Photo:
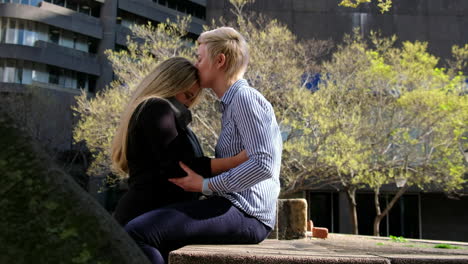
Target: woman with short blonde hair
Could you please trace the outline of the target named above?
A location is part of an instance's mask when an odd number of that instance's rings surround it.
[[[205,44],[208,56],[211,61],[215,61],[217,56],[221,54],[225,57],[224,71],[228,80],[234,81],[242,77],[246,70],[249,62],[249,54],[247,42],[241,34],[231,27],[222,27],[209,31],[203,32],[200,36],[197,41],[200,45]]]

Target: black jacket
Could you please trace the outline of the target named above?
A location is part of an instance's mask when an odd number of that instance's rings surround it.
[[[167,178],[182,177],[187,174],[179,167],[179,161],[183,162],[199,174],[205,177],[211,177],[210,159],[203,156],[202,150],[196,137],[187,126],[191,120],[190,111],[184,106],[174,99],[149,99],[139,105],[133,114],[129,123],[127,153],[129,169],[129,190],[120,200],[114,213],[115,218],[123,225],[135,217],[151,210],[174,203],[190,200],[197,199],[199,194],[187,192],[169,181]]]

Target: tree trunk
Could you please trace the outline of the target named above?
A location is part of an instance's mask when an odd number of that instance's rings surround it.
[[[380,224],[380,223],[383,217],[381,213],[380,203],[379,198],[379,189],[378,187],[375,189],[374,200],[376,211],[376,216],[374,220],[373,232],[374,236],[380,236],[380,230],[379,232]]]
[[[386,207],[382,213],[380,213],[380,205],[378,199],[378,191],[376,191],[375,201],[376,205],[376,209],[379,208],[377,212],[377,214],[374,220],[374,236],[379,236],[379,226],[381,221],[388,213],[403,194],[405,193],[409,186],[405,184],[405,186],[399,189],[399,190],[390,202]]]
[[[355,198],[356,187],[350,187],[346,189],[347,194],[350,207],[351,222],[352,224],[353,229],[352,234],[358,234],[358,224],[357,211],[356,196]]]

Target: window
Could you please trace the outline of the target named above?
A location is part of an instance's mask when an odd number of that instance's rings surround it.
[[[0,82],[3,82],[4,78],[4,67],[3,62],[4,61],[0,60]]]
[[[9,83],[13,83],[15,80],[15,70],[16,62],[15,60],[7,59],[6,64],[6,66],[4,70],[4,77],[3,81]]]
[[[98,40],[88,37],[88,52],[96,54],[98,50]]]
[[[74,33],[70,31],[63,31],[60,40],[60,45],[66,47],[70,48],[74,48]]]
[[[66,8],[70,9],[74,11],[77,11],[78,9],[78,4],[75,2],[71,1],[67,1],[66,4]]]
[[[34,6],[38,6],[38,4],[43,0],[31,0],[30,3],[30,5]]]
[[[88,75],[88,91],[94,93],[96,89],[97,78],[93,76]]]
[[[49,41],[56,44],[59,44],[60,36],[60,30],[57,28],[53,27],[49,27]]]
[[[25,44],[24,35],[24,30],[25,26],[24,21],[20,20],[19,22],[18,29],[18,35],[17,39],[16,44],[23,45]]]
[[[65,5],[65,1],[63,0],[53,0],[53,4],[64,7]]]
[[[16,21],[11,19],[10,19],[8,24],[9,24],[8,28],[7,29],[6,39],[5,43],[9,43],[13,44],[15,43],[16,25]]]
[[[168,7],[172,9],[176,9],[177,7],[177,1],[175,0],[168,0]]]
[[[59,84],[59,80],[60,72],[58,68],[54,67],[49,67],[49,78],[48,82],[52,84]]]
[[[82,89],[86,90],[88,88],[87,85],[87,75],[83,73],[78,72],[77,75],[77,87],[78,89]]]
[[[79,6],[79,12],[87,15],[88,15],[92,14],[90,13],[91,11],[89,6],[85,4],[83,4]]]
[[[5,43],[6,38],[7,26],[7,20],[4,18],[0,18],[0,43]]]
[[[26,21],[26,25],[24,33],[24,45],[33,46],[34,46],[37,36],[35,25],[37,25],[32,21]]]

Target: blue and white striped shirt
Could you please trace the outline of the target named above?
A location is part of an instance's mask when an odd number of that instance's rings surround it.
[[[239,166],[217,176],[209,179],[212,191],[230,200],[234,205],[248,214],[256,218],[273,229],[276,218],[276,204],[280,189],[279,177],[281,162],[282,143],[280,131],[271,104],[256,90],[249,86],[245,78],[235,82],[221,98],[222,118],[222,128],[215,151],[216,158],[232,157],[245,149],[250,159]]]

